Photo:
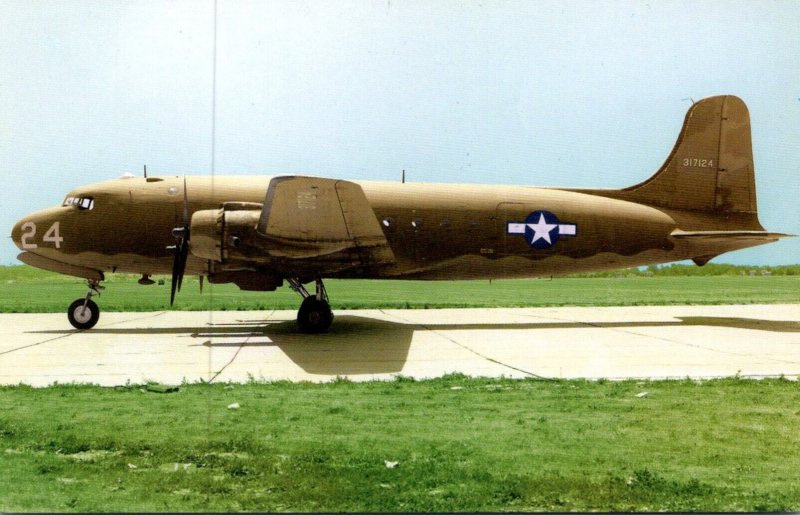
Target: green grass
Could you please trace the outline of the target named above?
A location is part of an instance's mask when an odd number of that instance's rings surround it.
[[[474,379],[450,376],[420,383],[401,378],[392,382],[307,384],[183,385],[177,393],[157,394],[138,387],[107,389],[92,386],[0,387],[0,511],[449,511],[602,510],[625,511],[791,511],[800,509],[800,384],[783,380],[749,380],[610,382]],[[399,462],[395,468],[387,468],[385,461]],[[234,401],[241,409],[226,409]]]
[[[331,280],[326,282],[333,309],[382,308],[505,307],[565,306],[612,306],[690,304],[796,303],[800,301],[800,275],[645,276],[635,272],[621,272],[619,277],[569,277],[565,278],[485,281],[411,281]],[[20,266],[0,268],[0,312],[63,312],[72,300],[85,295],[86,287],[81,280]],[[200,295],[197,277],[189,277],[177,297],[174,310],[244,310],[297,309],[300,298],[285,285],[274,292],[242,292],[234,284],[206,285],[204,294]],[[137,276],[110,274],[98,303],[103,311],[157,311],[169,309],[169,278],[161,285],[142,286],[137,284]]]
[[[437,380],[314,384],[183,385],[177,393],[158,394],[139,387],[108,389],[85,385],[61,385],[48,388],[0,387],[0,511],[592,511],[792,511],[800,509],[800,387],[796,381],[766,380],[610,382],[474,379],[451,375]],[[800,276],[790,273],[765,276],[720,268],[721,275],[684,277],[679,269],[545,280],[420,282],[416,281],[327,281],[334,308],[692,304],[749,303],[797,303],[800,298]],[[81,280],[17,266],[0,268],[0,312],[62,312],[70,301],[86,293]],[[268,293],[241,292],[234,285],[213,285],[200,297],[196,278],[188,278],[175,309],[296,309],[299,299],[287,287]],[[168,310],[169,285],[139,286],[134,276],[111,275],[99,303],[104,311]],[[225,408],[234,401],[242,405],[237,411]],[[398,462],[397,468],[388,468],[384,461]]]

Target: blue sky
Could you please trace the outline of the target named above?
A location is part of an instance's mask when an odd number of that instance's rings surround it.
[[[549,186],[624,187],[648,178],[661,164],[674,144],[690,101],[717,94],[737,94],[748,104],[751,114],[760,218],[767,230],[800,234],[800,3],[795,1],[636,1],[388,1],[382,2],[218,1],[217,10],[216,124],[212,132],[214,3],[210,1],[0,1],[0,159],[7,193],[0,198],[0,225],[8,230],[25,213],[60,203],[70,188],[131,173],[139,174],[145,162],[150,174],[211,174],[213,165],[215,174],[308,174],[355,179],[398,180],[403,168],[411,181],[495,183]],[[714,261],[747,264],[800,263],[799,238],[723,256]],[[8,237],[0,247],[0,264],[14,264],[17,250]]]

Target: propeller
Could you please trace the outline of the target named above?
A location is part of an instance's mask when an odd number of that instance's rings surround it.
[[[174,302],[176,291],[180,291],[187,261],[189,251],[190,223],[188,205],[188,195],[186,185],[186,179],[184,175],[183,196],[183,226],[174,228],[172,232],[173,237],[177,240],[177,245],[167,247],[174,251],[175,257],[173,263],[171,282],[170,306],[172,306]]]

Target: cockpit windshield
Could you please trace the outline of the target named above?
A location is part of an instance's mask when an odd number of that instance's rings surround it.
[[[94,205],[94,199],[91,197],[77,197],[67,196],[62,205],[63,206],[76,206],[80,209],[85,210],[89,210],[93,209]]]

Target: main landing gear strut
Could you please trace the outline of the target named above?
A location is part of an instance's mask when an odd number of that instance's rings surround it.
[[[70,324],[77,329],[83,330],[91,328],[95,326],[99,318],[100,312],[98,305],[91,300],[91,296],[100,295],[100,290],[106,288],[99,284],[100,280],[86,280],[89,290],[84,298],[75,300],[69,307],[67,313]]]
[[[321,278],[316,279],[315,283],[316,287],[315,294],[311,294],[297,278],[289,278],[287,281],[292,289],[303,297],[303,301],[299,309],[297,317],[297,322],[300,330],[306,333],[323,333],[327,331],[333,320],[333,316],[328,299],[327,293]]]
[[[321,277],[315,280],[315,293],[311,294],[297,278],[290,278],[286,280],[292,289],[304,298],[298,311],[297,322],[300,329],[306,333],[323,333],[327,331],[333,320],[334,316],[331,310],[326,290]],[[84,298],[76,299],[69,307],[67,313],[70,324],[77,329],[84,330],[94,327],[99,320],[100,310],[98,305],[90,298],[100,294],[105,287],[100,285],[100,280],[87,280],[89,290]]]

